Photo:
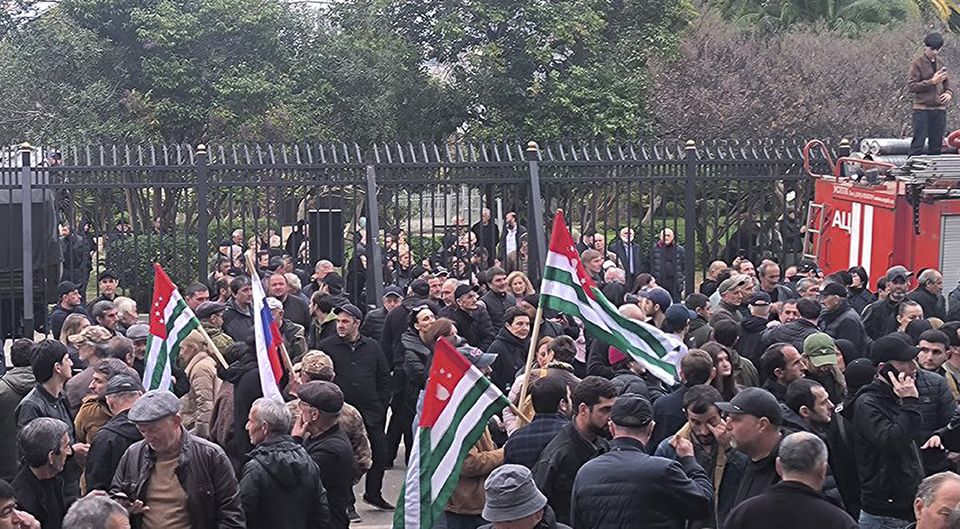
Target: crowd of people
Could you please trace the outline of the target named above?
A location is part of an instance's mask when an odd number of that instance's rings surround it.
[[[584,235],[577,246],[587,273],[622,315],[658,327],[679,343],[678,381],[659,380],[631,356],[589,335],[575,317],[545,308],[539,329],[533,329],[539,296],[519,263],[526,233],[514,214],[501,232],[485,210],[480,222],[458,240],[474,259],[462,274],[429,256],[416,260],[402,234],[385,242],[386,287],[378,306],[368,306],[332,262],[321,259],[307,275],[288,253],[256,261],[271,310],[294,367],[281,380],[285,402],[263,398],[254,339],[251,281],[234,257],[234,245],[244,252],[242,232],[222,246],[213,274],[186,286],[182,297],[203,325],[181,341],[171,389],[145,391],[142,381],[149,330],[114,272],[99,271],[97,297],[86,301],[84,289],[66,276],[49,316],[50,339],[14,341],[0,387],[0,527],[260,528],[346,527],[359,520],[353,486],[364,480],[362,501],[379,510],[395,509],[382,492],[385,471],[407,460],[436,342],[447,339],[514,403],[491,421],[463,461],[460,478],[440,522],[449,529],[488,527],[503,529],[629,527],[739,529],[780,525],[787,527],[960,529],[960,357],[960,289],[945,299],[941,272],[893,266],[872,287],[867,270],[857,266],[825,276],[811,260],[783,268],[773,261],[714,261],[697,287],[684,284],[684,249],[665,228],[652,248],[640,248],[628,226],[609,247],[601,234]],[[530,371],[525,364],[531,344],[536,354]]]

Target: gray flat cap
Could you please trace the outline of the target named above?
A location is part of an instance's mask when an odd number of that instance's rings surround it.
[[[149,335],[149,326],[145,324],[138,324],[131,325],[126,332],[126,337],[131,340],[146,340]]]
[[[130,375],[121,373],[113,377],[108,381],[105,392],[105,395],[112,395],[120,393],[134,392],[136,391],[143,392],[144,390],[140,382]]]
[[[136,423],[148,423],[157,421],[176,414],[180,411],[179,399],[172,393],[166,390],[158,390],[160,389],[147,392],[138,399],[131,408],[128,414],[129,421]]]

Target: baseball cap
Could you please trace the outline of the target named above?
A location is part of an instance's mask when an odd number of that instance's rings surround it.
[[[717,407],[728,414],[741,415],[750,415],[760,418],[766,418],[773,424],[779,426],[783,421],[783,412],[776,398],[769,392],[760,388],[750,387],[742,390],[728,402],[716,402]]]
[[[798,265],[797,269],[798,273],[815,273],[819,270],[815,261],[809,260],[804,260]]]
[[[824,297],[831,295],[836,295],[843,298],[847,297],[847,293],[846,288],[842,285],[838,283],[832,282],[828,282],[822,287],[820,291],[820,295]]]
[[[746,284],[750,280],[747,275],[739,274],[730,277],[719,284],[718,291],[721,295],[732,289],[738,288]]]
[[[444,277],[449,275],[448,271],[445,267],[441,266],[437,266],[434,271],[434,277]]]
[[[750,298],[749,305],[754,306],[767,306],[771,304],[772,300],[769,294],[765,292],[759,291],[754,293],[752,297]]]
[[[363,320],[363,315],[359,308],[352,304],[346,303],[333,309],[334,314],[338,315],[344,312],[348,313],[353,317],[358,320]]]
[[[115,280],[119,279],[117,275],[108,269],[99,273],[97,277],[98,282],[102,281],[107,278],[110,278]]]
[[[870,358],[877,364],[890,361],[910,361],[916,358],[919,352],[918,348],[912,345],[912,339],[904,333],[891,333],[874,341],[871,347],[870,354]]]
[[[661,311],[664,311],[671,306],[673,301],[671,295],[664,289],[660,287],[656,287],[642,291],[638,293],[639,296],[650,300],[654,303],[659,306]]]
[[[344,288],[344,280],[337,272],[331,272],[326,274],[321,281],[324,284],[330,289],[332,289],[338,292],[342,291]]]
[[[72,282],[68,281],[64,281],[58,284],[57,289],[58,297],[62,297],[67,294],[71,292],[80,290],[78,286]]]
[[[825,365],[837,365],[838,361],[837,354],[837,347],[832,337],[824,333],[813,333],[805,338],[803,345],[803,354],[807,356],[815,367],[821,367]]]
[[[471,292],[476,292],[478,289],[478,287],[464,284],[460,284],[456,289],[454,293],[454,298],[457,299]]]
[[[677,329],[681,329],[691,320],[696,318],[696,313],[690,310],[685,306],[681,304],[673,304],[668,307],[665,312],[665,321],[669,323],[672,328]]]
[[[888,269],[886,273],[886,280],[889,282],[894,282],[898,280],[907,281],[912,274],[912,272],[906,269],[904,266],[896,265]]]
[[[383,297],[393,296],[394,297],[403,298],[404,295],[403,290],[396,286],[389,286],[384,289]]]
[[[219,302],[205,301],[200,304],[195,311],[195,315],[200,319],[205,319],[209,318],[215,314],[225,311],[227,307],[226,304],[220,303]]]
[[[653,420],[653,412],[652,407],[648,399],[635,393],[628,393],[617,397],[611,410],[610,420],[615,424],[619,426],[639,428],[647,426]]]
[[[426,280],[422,279],[416,279],[410,283],[410,290],[416,295],[420,297],[428,297],[430,289],[429,284]]]

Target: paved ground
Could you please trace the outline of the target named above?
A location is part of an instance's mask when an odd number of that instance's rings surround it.
[[[353,489],[357,500],[356,505],[358,512],[363,519],[362,523],[351,523],[351,527],[374,528],[378,529],[392,527],[393,511],[383,511],[375,508],[363,502],[362,497],[364,489],[364,479]],[[386,472],[383,487],[383,497],[393,504],[397,503],[405,471],[401,464]],[[396,462],[400,463],[402,458],[398,457]]]

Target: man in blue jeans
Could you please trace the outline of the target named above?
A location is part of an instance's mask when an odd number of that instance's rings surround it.
[[[952,99],[952,94],[945,65],[939,53],[944,41],[940,33],[931,33],[925,36],[923,52],[910,63],[908,87],[913,96],[913,119],[913,137],[910,150],[910,156],[924,154],[924,143],[929,143],[925,154],[936,155],[940,154],[946,123],[946,109]]]

